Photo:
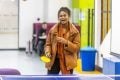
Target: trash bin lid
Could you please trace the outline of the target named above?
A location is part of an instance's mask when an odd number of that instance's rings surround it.
[[[81,48],[80,51],[98,51],[94,48],[89,46],[87,47]]]

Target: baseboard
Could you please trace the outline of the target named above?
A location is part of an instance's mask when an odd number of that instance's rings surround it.
[[[18,49],[0,49],[0,51],[9,51],[12,50],[10,51],[15,50],[20,50]]]
[[[25,48],[19,48],[20,51],[25,51]]]
[[[95,68],[96,70],[101,72],[102,74],[102,68],[96,65]]]
[[[20,48],[16,49],[0,49],[2,51],[3,50],[4,52],[4,50],[6,51],[9,50],[7,51],[12,50],[16,50],[25,51],[27,49],[23,48]]]

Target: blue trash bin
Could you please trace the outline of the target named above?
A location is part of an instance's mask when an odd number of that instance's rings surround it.
[[[80,55],[82,63],[82,70],[85,71],[94,71],[95,69],[95,57],[97,50],[91,47],[84,47],[86,48],[81,48],[80,53]]]

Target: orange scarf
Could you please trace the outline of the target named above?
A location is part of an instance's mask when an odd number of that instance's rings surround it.
[[[64,49],[64,45],[60,43],[58,43],[57,45],[58,49],[57,47],[58,52],[58,56],[60,61],[60,67],[62,74],[70,74],[70,73],[69,69],[68,71],[65,64],[65,60]],[[58,25],[58,35],[59,37],[63,37],[64,39],[64,35],[65,35],[67,30],[64,30],[68,28],[63,28],[63,27],[62,25]],[[63,26],[65,27],[69,27],[67,26]]]

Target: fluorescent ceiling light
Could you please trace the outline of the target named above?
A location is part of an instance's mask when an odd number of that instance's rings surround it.
[[[13,2],[16,0],[11,0]]]

